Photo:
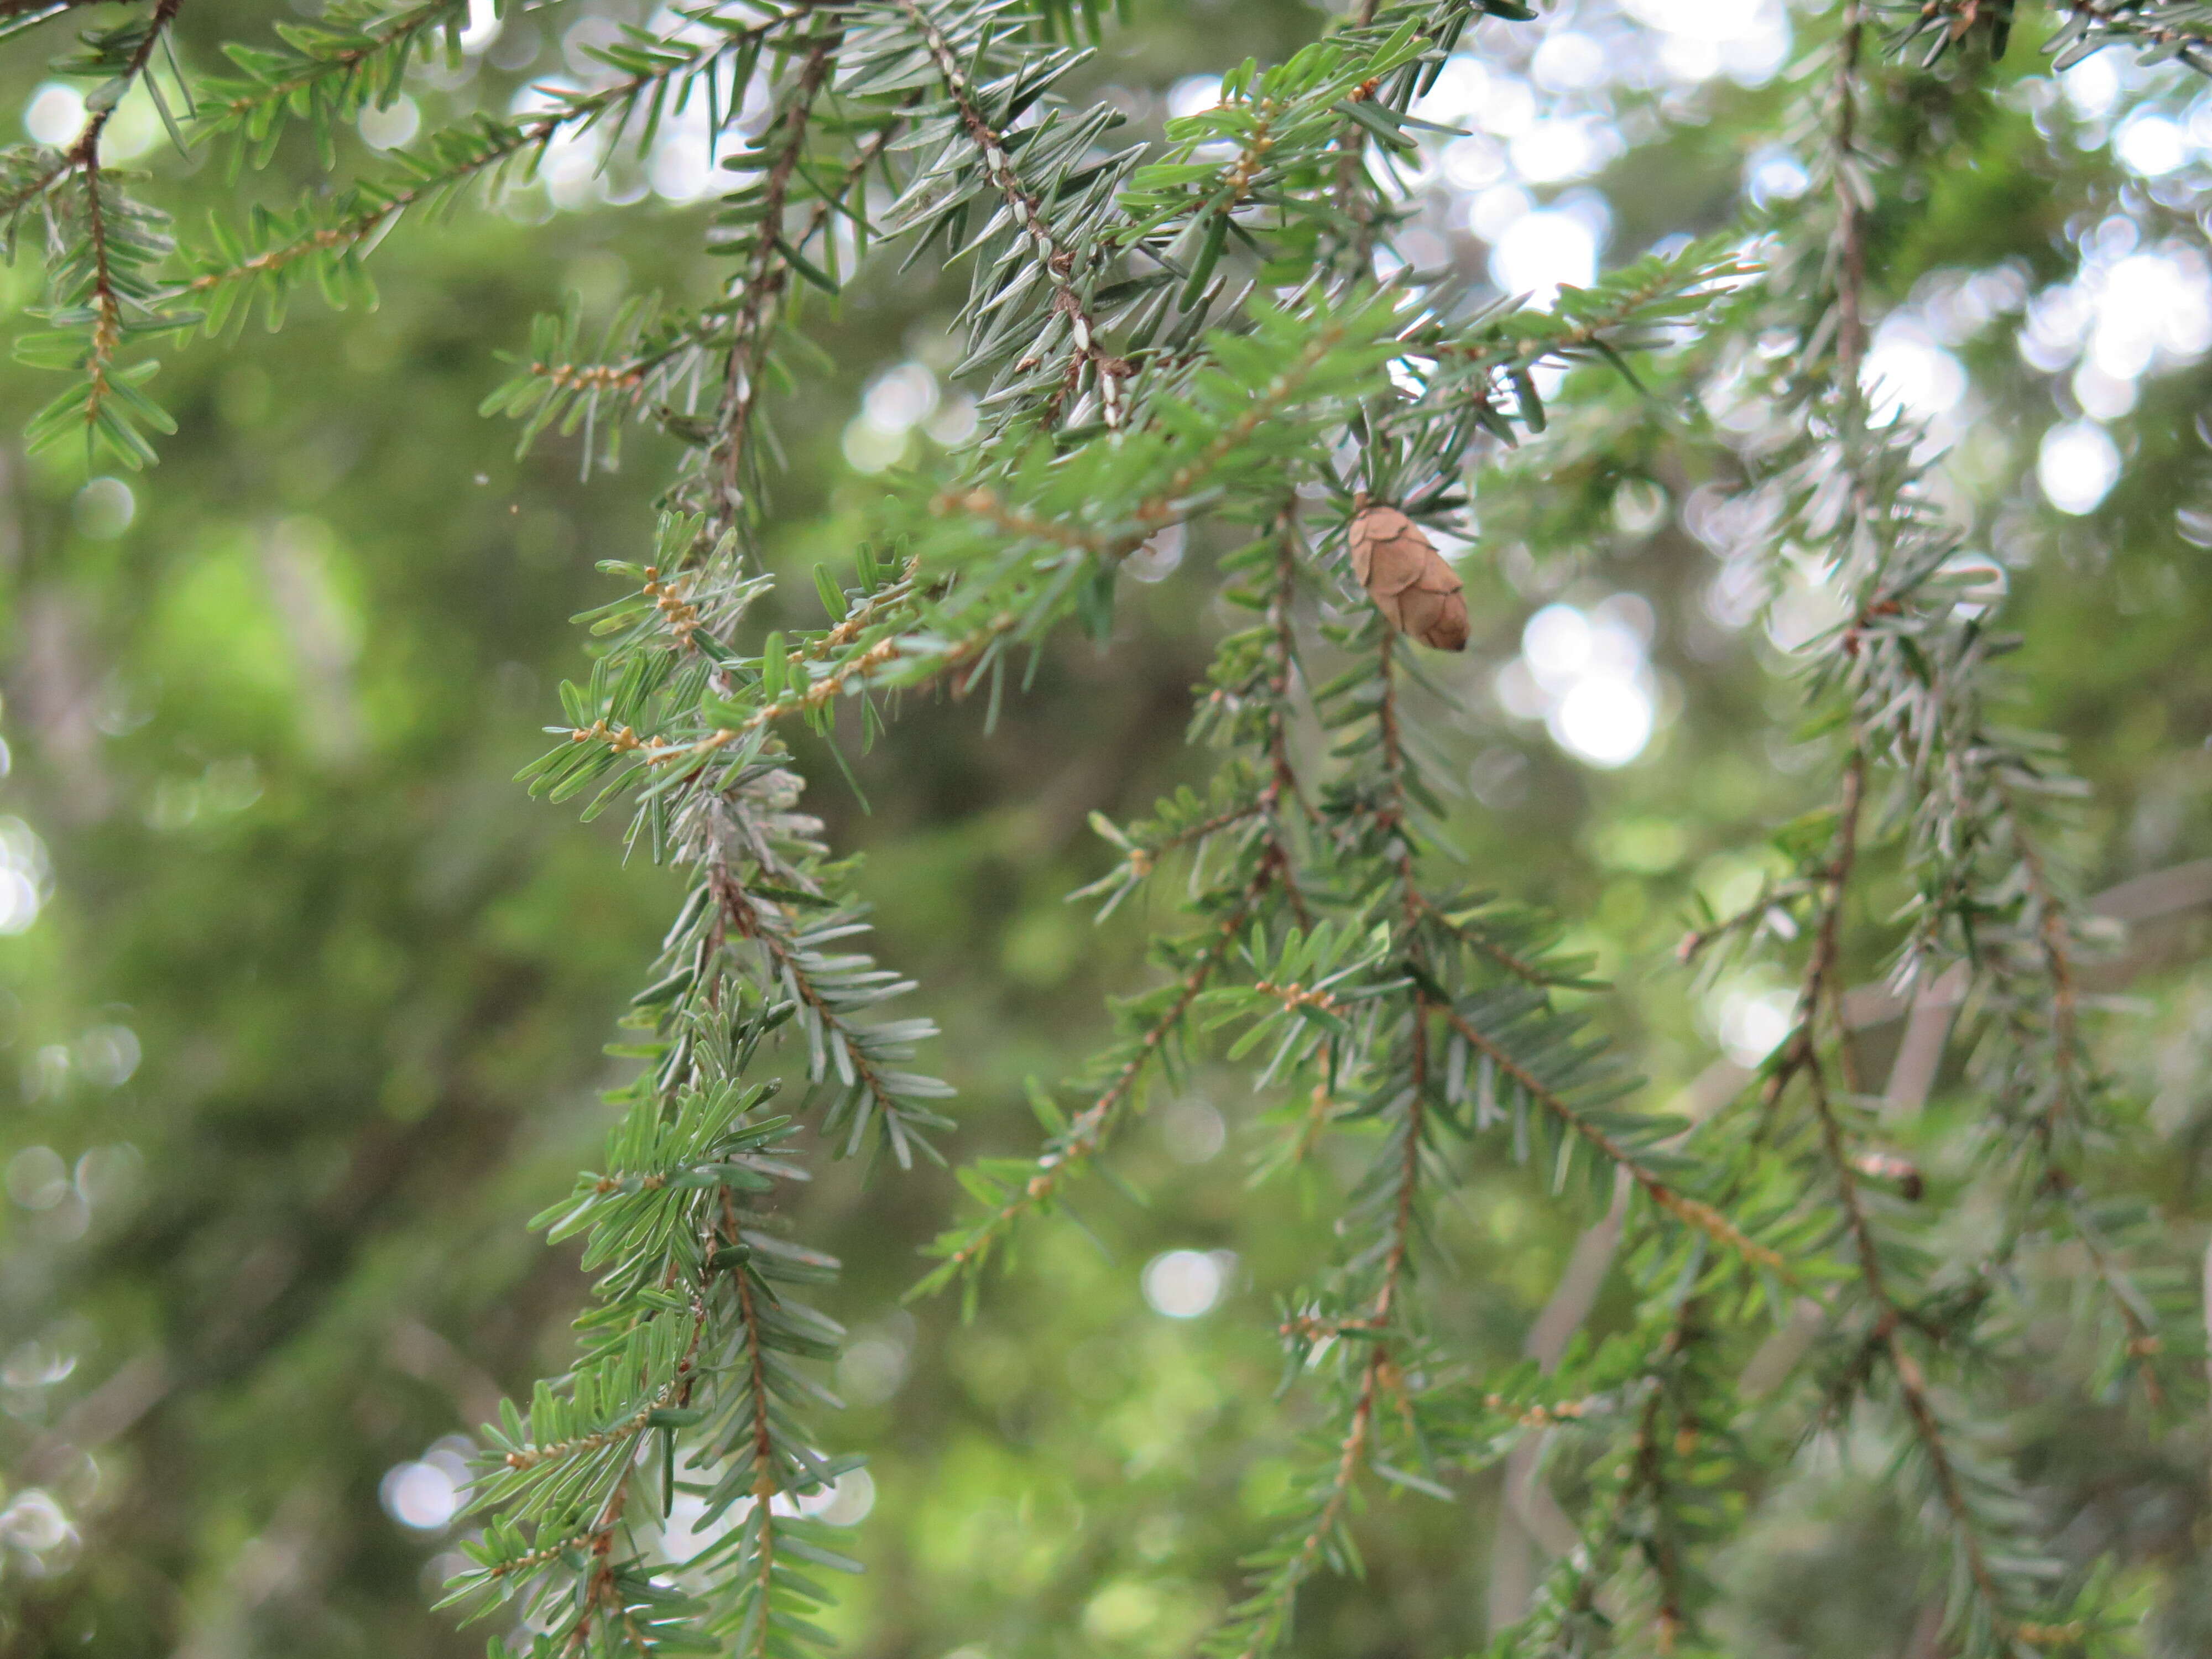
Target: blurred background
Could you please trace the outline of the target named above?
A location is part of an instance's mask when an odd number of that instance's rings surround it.
[[[696,296],[720,273],[699,251],[709,172],[680,125],[643,161],[599,169],[588,143],[555,148],[540,181],[444,222],[409,222],[374,256],[381,303],[354,313],[303,301],[272,338],[185,349],[163,372],[179,417],[158,470],[96,477],[0,435],[0,1652],[140,1658],[464,1655],[482,1643],[429,1609],[466,1522],[471,1427],[571,1352],[573,1249],[545,1250],[522,1222],[598,1158],[602,1054],[678,889],[664,872],[623,865],[617,827],[532,804],[511,782],[578,667],[573,614],[612,594],[592,562],[640,556],[670,462],[648,438],[580,481],[574,443],[550,442],[526,460],[477,416],[532,314],[574,297],[604,318],[627,289]],[[2112,1047],[2159,1144],[2133,1174],[2169,1210],[2179,1253],[2200,1249],[2212,1127],[2212,978],[2193,908],[2212,896],[2212,95],[2186,73],[2103,53],[2055,79],[2026,6],[1998,92],[1891,112],[1928,161],[1926,191],[1878,276],[1877,396],[1929,424],[1947,497],[2021,633],[2024,721],[2058,730],[2096,791],[2076,853],[2136,925]],[[851,1328],[839,1446],[866,1450],[836,1498],[870,1571],[834,1615],[865,1659],[1181,1655],[1232,1594],[1285,1474],[1271,1297],[1306,1276],[1334,1199],[1326,1182],[1247,1201],[1248,1133],[1257,1109],[1231,1077],[1209,1078],[1135,1127],[1118,1164],[1146,1208],[1099,1182],[1082,1207],[1100,1243],[1048,1225],[951,1341],[950,1302],[901,1308],[927,1239],[959,1201],[943,1173],[818,1181],[801,1230],[846,1259],[830,1306]],[[1694,984],[1671,963],[1694,894],[1725,905],[1756,889],[1763,836],[1816,802],[1790,648],[1832,616],[1816,569],[1760,616],[1761,526],[1732,500],[1732,482],[1593,374],[1559,394],[1612,434],[1596,450],[1577,421],[1479,483],[1462,565],[1476,618],[1433,719],[1467,788],[1462,834],[1481,880],[1559,908],[1618,983],[1599,1001],[1666,1099],[1719,1060],[1751,1064],[1783,1034],[1788,993],[1756,975]],[[800,752],[838,844],[865,849],[884,955],[948,1031],[929,1058],[960,1087],[955,1158],[1034,1143],[1022,1079],[1066,1070],[1107,1030],[1103,1000],[1142,983],[1143,934],[1162,914],[1097,927],[1062,901],[1109,861],[1085,815],[1140,812],[1161,789],[1203,774],[1181,744],[1189,690],[1222,623],[1198,538],[1133,568],[1112,645],[1065,641],[986,741],[976,708],[926,703],[856,758],[869,811],[819,753]],[[1420,112],[1469,135],[1434,140],[1409,182],[1420,206],[1402,253],[1540,302],[1633,256],[1807,186],[1778,112],[1795,60],[1828,26],[1783,0],[1557,0],[1531,24],[1473,32]],[[813,562],[849,559],[856,505],[886,468],[936,463],[975,423],[942,376],[963,274],[933,288],[884,271],[853,289],[812,380],[787,403],[775,552],[798,577],[784,602],[810,621]],[[2118,1547],[2155,1611],[2150,1650],[2201,1654],[2212,1613],[2202,1427],[2154,1438],[2096,1401],[2030,1401],[2027,1456],[2068,1548]],[[1917,1566],[1875,1480],[1782,1492],[1723,1567],[1737,1650],[1777,1656],[1936,1651],[1915,1632]],[[1369,1580],[1310,1594],[1298,1651],[1444,1656],[1518,1606],[1495,1481],[1466,1503],[1378,1502],[1367,1514]],[[1304,0],[1148,0],[1078,78],[1147,131],[1212,101],[1221,70],[1288,54],[1324,21]],[[1440,1316],[1502,1360],[1516,1353],[1592,1218],[1513,1168],[1478,1172]],[[527,107],[536,82],[588,79],[581,50],[651,0],[478,14],[460,67],[419,67],[340,169],[470,109]],[[325,181],[304,146],[236,183],[206,154],[168,151],[153,111],[127,103],[112,128],[191,234],[252,200],[287,203]],[[66,143],[82,121],[59,27],[9,44],[0,120]],[[204,70],[228,39],[254,40],[294,10],[263,0],[187,4],[186,61]],[[0,371],[0,434],[50,395],[33,371]],[[35,258],[0,275],[11,315],[39,292]]]

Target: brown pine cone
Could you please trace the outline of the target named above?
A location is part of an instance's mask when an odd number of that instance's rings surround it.
[[[1470,630],[1461,580],[1418,526],[1395,507],[1371,505],[1360,507],[1349,526],[1349,547],[1355,574],[1384,616],[1397,629],[1436,649],[1454,651],[1464,649]]]

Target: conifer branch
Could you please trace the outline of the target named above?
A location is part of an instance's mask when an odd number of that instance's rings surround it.
[[[0,189],[0,220],[7,222],[11,246],[15,227],[24,210],[43,200],[55,185],[75,173],[78,166],[71,152],[40,149],[26,156],[22,151],[7,152],[6,159],[10,164],[28,159],[33,167]]]
[[[769,158],[760,190],[759,228],[751,262],[727,296],[737,302],[714,442],[703,458],[706,472],[719,482],[716,519],[733,515],[742,495],[740,486],[773,318],[790,269],[782,239],[791,182],[802,155],[815,105],[827,87],[843,33],[834,23],[822,29],[810,43],[789,95],[775,119],[772,140],[762,147]]]
[[[1372,259],[1375,206],[1363,185],[1367,158],[1368,128],[1358,118],[1346,113],[1338,141],[1334,194],[1338,215],[1352,228],[1346,242],[1354,271],[1364,276]],[[1356,0],[1350,19],[1351,28],[1361,29],[1373,27],[1378,0]],[[1364,82],[1348,94],[1347,102],[1354,106],[1372,98],[1375,87]]]
[[[151,457],[125,344],[197,296],[210,332],[313,271],[341,293],[364,282],[362,261],[407,214],[532,173],[557,138],[642,153],[665,115],[703,92],[714,156],[741,88],[768,88],[767,116],[708,244],[732,263],[703,300],[626,305],[594,350],[579,314],[539,320],[517,374],[486,402],[522,421],[522,441],[632,416],[688,447],[648,562],[611,564],[620,590],[530,787],[586,815],[623,803],[630,845],[692,877],[629,1023],[636,1069],[599,1169],[538,1218],[551,1238],[582,1234],[595,1278],[577,1364],[488,1429],[462,1595],[525,1614],[535,1658],[689,1650],[788,1659],[824,1594],[808,1574],[854,1569],[794,1504],[854,1466],[817,1450],[809,1365],[836,1359],[839,1333],[787,1291],[837,1265],[785,1237],[779,1183],[805,1178],[787,1144],[801,1122],[835,1154],[888,1149],[902,1165],[945,1126],[930,1103],[951,1091],[906,1067],[929,1022],[880,1011],[913,988],[848,943],[867,927],[815,818],[801,811],[786,721],[831,740],[842,711],[872,741],[907,691],[986,691],[996,714],[1017,653],[1076,623],[1109,637],[1123,560],[1172,528],[1240,526],[1257,538],[1219,559],[1228,630],[1191,712],[1193,740],[1227,752],[1206,789],[1181,790],[1127,829],[1094,820],[1120,851],[1095,885],[1102,916],[1168,865],[1188,868],[1197,919],[1153,959],[1165,971],[1116,1012],[1121,1036],[1077,1077],[1070,1109],[1039,1091],[1039,1154],[986,1161],[963,1176],[978,1212],[945,1232],[922,1288],[961,1282],[1071,1192],[1211,1033],[1282,1129],[1265,1167],[1358,1118],[1377,1130],[1340,1231],[1352,1243],[1276,1321],[1291,1380],[1310,1376],[1323,1402],[1310,1466],[1276,1540],[1208,1650],[1261,1658],[1323,1570],[1357,1571],[1354,1519],[1376,1482],[1441,1498],[1517,1435],[1574,1436],[1595,1494],[1521,1652],[1594,1654],[1630,1607],[1662,1650],[1699,1639],[1706,1564],[1785,1456],[1732,1434],[1744,1336],[1788,1288],[1828,1315],[1808,1385],[1777,1395],[1775,1422],[1886,1405],[1963,1584],[1955,1644],[1975,1659],[2088,1627],[2045,1593],[2043,1541],[1952,1391],[1977,1406],[2011,1371],[2004,1323],[1990,1309],[2037,1291],[2038,1243],[2057,1239],[2101,1285],[2094,1316],[2163,1399],[2150,1363],[2171,1310],[2137,1289],[2130,1265],[2156,1248],[2090,1194],[2115,1139],[2076,958],[2062,842],[2033,803],[2066,786],[1985,715],[1999,647],[1958,595],[1959,537],[1940,521],[1905,427],[1876,428],[1862,389],[1902,170],[1880,159],[1907,101],[1874,80],[1884,44],[1995,44],[2010,9],[1946,0],[1891,27],[1869,0],[1846,0],[1796,106],[1818,116],[1816,190],[1788,223],[1762,226],[1763,295],[1741,234],[1562,290],[1549,313],[1475,307],[1433,273],[1403,270],[1378,292],[1368,280],[1382,239],[1412,210],[1393,161],[1440,130],[1413,103],[1480,18],[1524,19],[1516,0],[1363,1],[1287,62],[1233,70],[1213,106],[1116,152],[1117,110],[1071,111],[1057,93],[1084,58],[1057,0],[777,0],[598,51],[611,79],[517,119],[467,119],[434,134],[328,206],[267,216],[156,283],[168,248],[158,215],[127,200],[100,135],[122,92],[143,80],[179,0],[91,41],[115,79],[70,149],[0,159],[0,220],[61,223],[52,319],[90,389],[34,429],[99,429],[127,454]],[[1402,515],[1410,539],[1465,501],[1486,458],[1547,427],[1534,368],[1653,356],[1668,393],[1755,380],[1778,425],[1705,475],[1746,474],[1778,505],[1773,544],[1822,559],[1850,619],[1802,657],[1808,702],[1842,738],[1840,798],[1778,837],[1795,872],[1684,942],[1686,962],[1789,933],[1797,1001],[1783,1042],[1711,1129],[1622,1103],[1638,1086],[1562,992],[1596,993],[1557,927],[1459,887],[1411,635],[1349,533],[1372,504]],[[854,258],[898,240],[937,270],[970,262],[965,358],[947,377],[976,397],[988,428],[951,465],[866,507],[851,584],[819,570],[822,625],[766,633],[756,611],[779,579],[757,546],[776,448],[768,388],[804,338],[807,288],[837,298]],[[1555,1186],[1611,1187],[1638,1228],[1636,1311],[1555,1376],[1475,1376],[1450,1332],[1425,1333],[1416,1254],[1455,1137],[1490,1178],[1546,1164]],[[1998,1218],[1977,1260],[1915,1255],[1928,1232],[1864,1174],[1886,1156],[1856,1115],[1860,1089],[1839,1013],[1846,960],[1886,951],[1906,987],[1971,975],[1980,1141],[1960,1179]],[[241,78],[204,86],[201,132],[232,135],[241,161],[304,128],[326,148],[336,125],[396,94],[439,30],[456,29],[457,0],[349,4],[278,33],[285,50],[234,51]],[[2195,2],[2066,0],[2060,62],[2123,41],[2202,69]],[[1893,854],[1915,895],[1900,921],[1873,920],[1858,901]],[[704,1507],[690,1560],[665,1559],[679,1492]],[[791,1116],[770,1116],[772,1045],[788,1045]],[[0,24],[58,15],[70,1],[0,0]]]
[[[425,0],[398,12],[386,12],[373,0],[333,6],[314,22],[278,26],[286,51],[232,46],[229,56],[246,73],[245,80],[210,83],[201,108],[202,131],[209,135],[235,131],[246,142],[267,142],[284,115],[305,115],[322,125],[342,119],[374,102],[380,106],[394,95],[423,38],[439,31],[457,32],[469,14],[465,0]]]
[[[276,218],[280,237],[254,252],[222,242],[178,291],[196,295],[279,277],[304,259],[349,256],[380,238],[412,209],[445,200],[474,178],[495,171],[534,150],[541,155],[555,137],[567,130],[623,125],[642,100],[676,82],[713,73],[725,59],[748,58],[805,11],[802,9],[747,27],[718,21],[715,34],[703,40],[682,33],[652,40],[641,50],[647,62],[604,88],[561,93],[552,106],[527,121],[505,122],[482,116],[465,129],[436,136],[416,150],[397,154],[398,177],[354,185],[326,218],[307,212]]]
[[[775,1437],[769,1413],[769,1387],[765,1367],[766,1333],[759,1318],[754,1285],[741,1277],[738,1286],[741,1331],[750,1372],[749,1390],[751,1407],[750,1440],[753,1539],[750,1553],[750,1598],[758,1613],[748,1620],[748,1639],[743,1643],[751,1659],[765,1659],[773,1625],[769,1612],[775,1568],[775,1521],[772,1506],[781,1488],[774,1455]]]
[[[1831,183],[1836,218],[1832,240],[1835,270],[1833,287],[1837,313],[1834,392],[1842,404],[1855,410],[1862,401],[1859,380],[1867,339],[1863,312],[1866,269],[1862,202],[1866,188],[1858,155],[1860,85],[1859,70],[1866,24],[1863,0],[1844,0],[1839,20],[1832,93]]]
[[[1920,1365],[1906,1346],[1905,1331],[1915,1321],[1889,1286],[1878,1242],[1860,1191],[1857,1160],[1848,1145],[1819,1055],[1809,1051],[1798,1068],[1817,1123],[1820,1144],[1856,1261],[1859,1281],[1876,1315],[1869,1340],[1883,1352],[1966,1565],[1967,1577],[2000,1631],[2009,1632],[2020,1622],[2005,1589],[1998,1582],[1983,1544],[1980,1520],[1966,1499],[1945,1431],[1934,1408]],[[1832,933],[1856,859],[1866,781],[1864,755],[1855,751],[1845,769],[1831,876],[1832,893],[1823,920],[1823,938]],[[1827,954],[1816,946],[1816,961]],[[1816,1000],[1808,988],[1808,1004]]]
[[[1005,138],[986,118],[950,41],[920,0],[896,0],[926,46],[965,131],[981,155],[987,176],[1000,194],[1013,224],[1016,240],[1028,243],[1054,295],[1052,312],[1065,318],[1074,343],[1062,391],[1054,394],[1055,410],[1066,394],[1076,391],[1086,365],[1094,373],[1108,428],[1119,428],[1124,419],[1123,378],[1132,372],[1129,365],[1109,356],[1096,343],[1097,321],[1077,275],[1079,261],[1085,261],[1085,250],[1054,231],[1043,199],[1022,182],[1009,157]]]
[[[1215,927],[1198,957],[1167,994],[1163,1006],[1147,1015],[1115,1052],[1120,1057],[1107,1083],[1029,1167],[1025,1179],[1003,1174],[992,1182],[994,1206],[975,1224],[941,1237],[930,1251],[944,1260],[908,1293],[920,1296],[982,1268],[1026,1217],[1053,1206],[1069,1181],[1079,1176],[1105,1146],[1154,1064],[1163,1063],[1191,1010],[1227,959],[1240,927],[1275,878],[1272,866],[1263,862]]]
[[[1562,1095],[1547,1086],[1517,1059],[1512,1050],[1454,1010],[1445,1014],[1449,1026],[1544,1109],[1614,1165],[1623,1170],[1661,1210],[1738,1255],[1747,1266],[1772,1272],[1784,1283],[1796,1287],[1801,1282],[1785,1256],[1750,1237],[1720,1209],[1675,1189],[1633,1151],[1605,1133]]]
[[[2054,68],[2064,70],[2106,45],[2123,40],[2141,42],[2147,63],[2173,59],[2200,74],[2212,74],[2212,38],[2185,4],[2161,3],[2161,0],[2063,0],[2070,19],[2045,47],[2054,54]],[[2189,27],[2166,20],[2167,14],[2189,18],[2198,26]]]
[[[763,289],[741,279],[718,301],[665,323],[650,306],[635,306],[609,331],[607,343],[592,362],[579,348],[577,317],[541,317],[533,331],[531,355],[520,374],[485,399],[483,412],[512,415],[524,422],[519,447],[526,448],[549,428],[571,431],[580,421],[596,428],[603,400],[615,399],[625,415],[651,415],[683,397],[684,418],[692,417],[707,353],[720,353],[726,382],[733,355],[753,362],[740,368],[749,404],[757,406],[774,331],[763,314],[769,308]],[[787,247],[805,252],[841,215],[862,225],[848,200],[870,172],[878,169],[902,127],[899,120],[886,120],[856,148],[835,189],[822,194]],[[714,443],[736,455],[753,453],[749,411],[737,444]],[[714,432],[728,429],[717,420]]]
[[[1357,1329],[1367,1348],[1325,1484],[1290,1538],[1253,1563],[1267,1569],[1264,1581],[1209,1640],[1209,1650],[1244,1659],[1261,1659],[1287,1639],[1298,1593],[1325,1561],[1352,1559],[1346,1527],[1359,1480],[1372,1462],[1378,1434],[1377,1413],[1385,1393],[1402,1394],[1407,1386],[1398,1338],[1406,1322],[1399,1303],[1409,1268],[1420,1194],[1431,1090],[1428,974],[1418,969],[1405,994],[1406,1088],[1392,1113],[1387,1206],[1382,1228],[1380,1263],[1364,1317],[1356,1322],[1330,1322],[1336,1341]],[[1375,721],[1385,805],[1383,819],[1399,833],[1395,915],[1389,923],[1397,947],[1419,963],[1419,908],[1411,836],[1404,832],[1407,801],[1393,656],[1396,635],[1386,630],[1376,639]],[[1292,1336],[1296,1352],[1312,1346],[1316,1328],[1311,1321]],[[1395,1089],[1395,1066],[1383,1087]]]
[[[1419,894],[1416,901],[1425,920],[1516,978],[1532,986],[1547,988],[1588,988],[1588,982],[1577,975],[1550,968],[1529,958],[1468,915],[1450,914],[1437,899],[1425,891]]]
[[[33,418],[28,436],[33,448],[81,438],[88,459],[104,442],[129,465],[140,466],[155,458],[137,424],[173,432],[174,422],[136,388],[153,365],[123,369],[117,359],[127,334],[173,325],[161,313],[150,279],[152,266],[169,252],[162,216],[127,200],[101,160],[102,136],[124,98],[147,78],[151,58],[177,15],[180,0],[158,0],[147,17],[84,35],[85,52],[68,68],[107,77],[87,100],[88,117],[72,146],[58,156],[44,155],[31,176],[13,185],[0,201],[0,217],[12,222],[35,201],[52,210],[56,190],[73,179],[77,182],[74,208],[82,236],[61,242],[50,274],[51,299],[41,313],[55,331],[21,342],[18,350],[34,361],[70,370],[78,381]]]

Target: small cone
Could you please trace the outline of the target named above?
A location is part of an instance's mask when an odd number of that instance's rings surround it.
[[[1448,651],[1462,650],[1470,634],[1462,582],[1419,527],[1397,508],[1383,506],[1364,506],[1355,514],[1349,526],[1349,548],[1355,574],[1388,621],[1397,629],[1432,647]]]

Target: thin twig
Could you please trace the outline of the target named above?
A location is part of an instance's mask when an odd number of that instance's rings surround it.
[[[948,1255],[942,1272],[956,1273],[981,1263],[999,1241],[1025,1215],[1053,1198],[1072,1174],[1079,1173],[1103,1146],[1141,1077],[1220,967],[1245,919],[1275,878],[1272,865],[1263,864],[1221,921],[1204,952],[1183,976],[1167,1007],[1143,1030],[1137,1050],[1048,1151],[1038,1157],[1029,1181],[969,1234],[966,1243]]]
[[[204,271],[182,285],[179,292],[199,295],[234,282],[255,279],[319,252],[363,243],[417,205],[535,147],[544,148],[563,127],[588,123],[624,101],[767,36],[798,14],[787,14],[753,27],[720,37],[696,58],[626,78],[596,92],[574,96],[565,105],[533,120],[501,128],[487,126],[480,150],[445,169],[375,197],[366,204],[335,222],[221,269]]]
[[[733,325],[714,443],[708,452],[708,470],[719,482],[719,497],[713,517],[725,526],[733,520],[743,498],[740,486],[751,421],[758,401],[773,319],[790,273],[782,243],[783,221],[791,179],[799,161],[811,114],[834,70],[836,52],[843,38],[842,26],[831,26],[814,38],[778,122],[781,147],[765,172],[757,244],[750,268],[732,288],[744,297]]]
[[[1026,188],[1010,161],[1003,137],[986,118],[949,40],[918,0],[897,0],[920,32],[969,137],[981,153],[988,177],[999,191],[1014,222],[1016,234],[1030,242],[1054,291],[1053,311],[1068,318],[1074,342],[1066,390],[1073,390],[1085,366],[1094,369],[1105,422],[1110,429],[1121,427],[1127,402],[1121,380],[1134,371],[1130,364],[1107,353],[1098,343],[1095,313],[1075,276],[1084,250],[1058,234],[1045,215],[1041,198]]]
[[[82,416],[88,432],[98,418],[110,390],[110,370],[122,339],[121,302],[115,286],[106,205],[101,198],[100,139],[121,100],[120,93],[105,100],[89,116],[66,158],[66,166],[82,173],[94,313],[91,349],[83,368],[89,382]],[[127,89],[144,73],[160,39],[177,14],[182,0],[158,0],[144,33],[117,79]]]

